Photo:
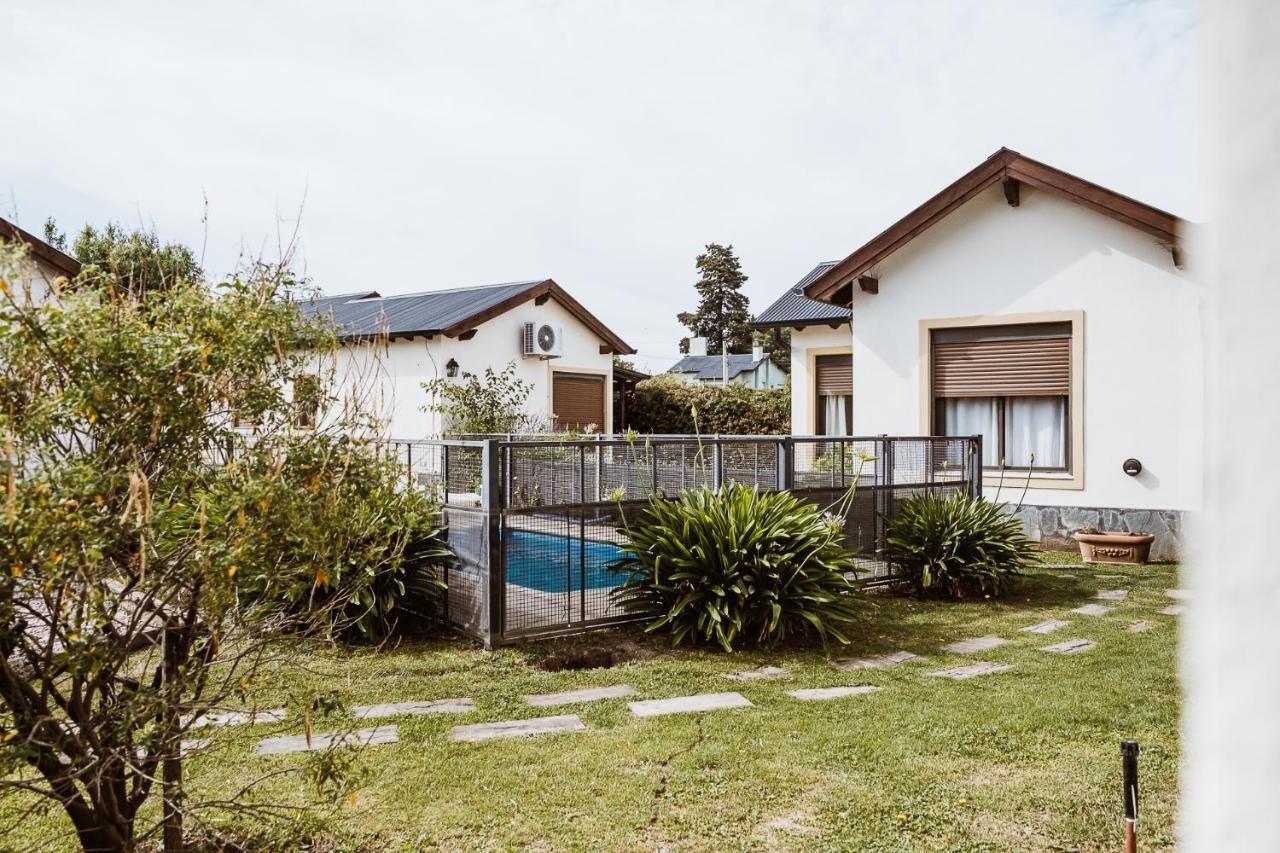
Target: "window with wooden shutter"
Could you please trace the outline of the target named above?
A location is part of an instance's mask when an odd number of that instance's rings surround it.
[[[852,394],[852,362],[851,355],[820,355],[815,357],[815,391],[818,396],[844,396]]]
[[[598,432],[605,430],[605,377],[597,375],[555,372],[552,381],[552,406],[555,422],[555,429],[559,431],[582,431],[592,424]]]
[[[1072,389],[1072,323],[1056,322],[934,329],[931,335],[931,369],[936,431],[949,435],[982,434],[985,466],[1048,471],[1067,471],[1070,467],[1070,401]]]

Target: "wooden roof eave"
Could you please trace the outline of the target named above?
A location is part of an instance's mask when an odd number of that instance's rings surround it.
[[[543,299],[548,296],[554,299],[572,315],[585,325],[618,355],[632,354],[637,352],[606,326],[551,279],[547,279],[534,287],[516,294],[480,312],[462,319],[441,332],[448,337],[459,337],[485,322],[498,316],[527,301]]]

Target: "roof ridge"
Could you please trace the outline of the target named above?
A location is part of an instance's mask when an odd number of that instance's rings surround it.
[[[400,294],[381,295],[360,301],[380,301],[457,293],[470,291],[487,290],[520,285],[537,285],[548,279],[535,279],[459,287]]]

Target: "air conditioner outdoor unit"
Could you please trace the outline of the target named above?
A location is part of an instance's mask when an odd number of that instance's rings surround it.
[[[563,353],[563,327],[555,326],[546,323],[524,322],[522,330],[522,353],[524,357],[536,357],[544,359],[560,357]]]

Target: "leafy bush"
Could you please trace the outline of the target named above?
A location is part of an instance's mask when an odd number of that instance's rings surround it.
[[[726,386],[686,382],[671,376],[658,376],[638,383],[627,403],[628,426],[640,433],[672,434],[782,435],[790,432],[790,391],[788,387],[757,390],[734,384]]]
[[[230,507],[231,519],[209,518],[210,523],[229,523],[247,515],[256,531],[234,556],[240,565],[237,590],[244,597],[293,614],[315,609],[326,618],[311,629],[337,635],[377,638],[388,634],[404,616],[429,618],[446,588],[435,570],[454,561],[437,522],[439,509],[423,490],[403,486],[403,469],[375,445],[344,436],[308,436],[303,444],[287,453],[279,466],[279,483],[260,495],[253,485],[261,480],[256,474],[249,477],[238,502],[210,501],[211,505]],[[273,464],[265,459],[247,464]]]
[[[1036,558],[1037,546],[1024,533],[1021,521],[1005,513],[1005,505],[961,494],[946,496],[926,492],[909,499],[889,523],[882,554],[897,565],[903,585],[918,593],[929,593],[960,599],[970,594],[997,595],[1007,591],[1016,575]]]
[[[534,387],[516,375],[516,363],[511,361],[499,371],[487,366],[480,376],[465,371],[459,381],[440,377],[419,384],[433,399],[433,403],[419,407],[426,412],[438,411],[445,417],[444,429],[449,433],[457,435],[525,432],[534,430],[543,425],[539,419],[525,411],[524,407]]]
[[[713,640],[729,652],[737,641],[767,645],[797,634],[848,643],[840,628],[855,620],[860,596],[851,578],[856,568],[852,552],[841,544],[841,527],[815,508],[786,492],[761,492],[741,484],[731,484],[720,490],[684,490],[673,501],[656,497],[627,529],[629,541],[614,568],[628,576],[615,595],[623,607],[633,612],[662,614],[646,630],[669,628],[676,645],[686,639]]]

